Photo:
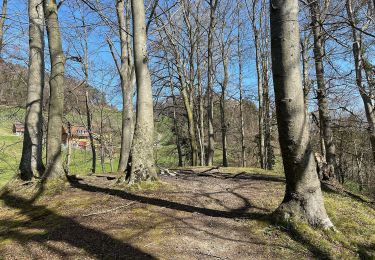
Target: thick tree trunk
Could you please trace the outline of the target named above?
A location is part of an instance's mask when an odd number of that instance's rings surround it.
[[[0,58],[2,57],[3,43],[4,25],[6,19],[7,11],[7,1],[9,0],[3,0],[2,3],[2,7],[0,21]],[[30,12],[29,10],[29,14],[30,16]]]
[[[144,6],[144,1],[136,0],[131,0],[132,9],[133,27],[134,60],[137,86],[137,106],[136,123],[132,147],[132,155],[131,170],[129,178],[129,183],[133,183],[148,180],[154,180],[157,178],[153,151],[153,143],[154,128],[153,115],[153,103],[151,81],[147,63],[148,62],[146,30]]]
[[[57,11],[56,0],[44,0],[44,9],[46,20],[50,57],[51,69],[51,73],[49,82],[50,88],[49,111],[48,116],[47,143],[47,147],[46,151],[47,157],[47,169],[43,177],[62,177],[64,173],[62,165],[61,155],[62,133],[62,123],[64,99],[64,71],[65,59],[62,47],[61,37]]]
[[[208,33],[208,71],[207,94],[207,98],[208,102],[207,107],[208,129],[208,142],[207,163],[208,167],[213,165],[214,151],[214,142],[215,142],[214,138],[213,117],[213,79],[214,75],[213,52],[213,38],[216,21],[215,12],[217,5],[219,0],[210,0],[210,23]]]
[[[22,155],[19,167],[21,180],[29,180],[36,176],[41,177],[45,170],[42,158],[43,122],[42,108],[43,104],[44,74],[44,24],[43,5],[41,5],[39,0],[29,0],[29,6],[28,10],[29,14],[29,63],[28,86],[25,123],[25,131],[24,135]]]
[[[368,130],[372,151],[373,159],[375,163],[375,107],[373,97],[371,97],[372,91],[374,87],[374,81],[372,78],[372,69],[368,65],[364,64],[363,55],[362,42],[361,37],[358,31],[354,28],[352,28],[353,46],[353,54],[355,63],[356,83],[362,99],[364,104],[365,112],[368,125]],[[352,5],[352,0],[346,0],[346,6],[348,18],[352,25],[356,25],[356,17]],[[367,91],[362,81],[362,69],[364,69],[368,85],[368,89]]]
[[[125,10],[125,0],[117,0],[116,5],[116,9],[119,27],[119,31],[121,48],[121,53],[120,57],[121,63],[119,70],[121,85],[123,106],[122,107],[122,124],[121,145],[119,163],[118,168],[118,172],[124,172],[126,169],[128,161],[131,148],[134,130],[133,113],[133,104],[132,99],[134,90],[132,82],[132,72],[131,64],[130,53],[128,53],[128,45],[130,44],[130,40],[126,32],[128,26],[126,21],[124,12]]]
[[[335,145],[333,141],[333,132],[331,126],[331,118],[329,113],[328,100],[325,80],[324,77],[324,67],[323,63],[324,51],[324,45],[323,32],[320,23],[320,12],[319,3],[314,0],[309,0],[310,9],[311,17],[311,24],[314,40],[314,53],[315,65],[317,84],[317,95],[319,111],[320,123],[320,131],[322,131],[326,153],[326,160],[328,167],[328,173],[329,179],[335,178],[335,168],[336,164],[335,153]]]
[[[292,218],[306,221],[312,225],[320,225],[324,227],[331,227],[332,223],[328,217],[324,205],[323,198],[319,179],[317,174],[315,161],[310,147],[309,124],[307,116],[305,112],[303,95],[302,82],[300,70],[300,61],[298,11],[298,0],[271,0],[270,16],[271,34],[272,65],[279,138],[285,172],[286,182],[286,189],[283,201],[276,211],[275,216],[283,221],[288,221]]]

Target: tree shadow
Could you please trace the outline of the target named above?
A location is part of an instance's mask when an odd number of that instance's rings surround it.
[[[119,197],[120,198],[145,204],[191,213],[198,213],[206,216],[223,218],[251,220],[260,220],[265,221],[285,234],[293,240],[306,248],[318,259],[330,259],[329,253],[323,250],[303,233],[291,226],[286,228],[280,225],[280,223],[275,222],[272,213],[266,212],[247,212],[248,209],[253,208],[260,210],[267,210],[265,209],[256,207],[249,202],[247,198],[241,196],[233,191],[229,191],[228,193],[238,197],[245,202],[245,206],[237,209],[227,209],[229,211],[213,209],[189,205],[157,198],[152,198],[130,193],[126,191],[110,188],[101,187],[79,182],[83,179],[78,179],[74,178],[70,178],[70,182],[73,187],[86,191],[93,192],[97,192]],[[200,195],[206,196],[207,194],[204,193]],[[262,244],[259,240],[257,244]],[[286,245],[285,248],[289,248]]]
[[[195,173],[193,172],[189,173],[182,171],[178,174],[180,175],[189,177],[209,177],[223,179],[229,179],[250,180],[254,180],[265,181],[274,182],[285,183],[285,178],[280,176],[274,176],[270,175],[253,173],[245,172],[241,172],[237,174],[226,173],[216,172],[211,173],[206,171],[202,173]]]
[[[85,191],[94,192],[98,192],[107,194],[119,197],[126,200],[135,201],[144,204],[148,204],[152,205],[171,209],[181,211],[192,213],[197,213],[208,216],[213,217],[231,218],[252,219],[260,219],[267,218],[268,214],[256,212],[250,213],[246,212],[245,213],[243,209],[239,211],[235,210],[229,211],[213,209],[206,208],[194,206],[166,200],[158,198],[147,197],[135,194],[133,194],[123,190],[108,188],[90,185],[85,183],[82,183],[77,179],[69,177],[69,181],[72,187],[78,188]]]
[[[19,210],[19,214],[21,214],[28,218],[28,220],[4,220],[0,221],[1,226],[9,227],[9,231],[0,233],[0,238],[6,239],[10,239],[18,241],[25,246],[29,242],[35,242],[40,243],[59,256],[66,258],[68,253],[47,243],[49,241],[63,242],[79,249],[82,249],[90,255],[100,259],[156,259],[155,257],[107,234],[97,230],[84,226],[71,218],[59,215],[44,206],[34,205],[27,200],[7,192],[1,195],[0,198],[6,206]],[[37,234],[24,233],[21,228],[31,228],[44,231]]]
[[[375,201],[371,201],[366,199],[359,194],[356,194],[352,192],[347,190],[343,187],[341,186],[337,186],[328,182],[324,181],[321,182],[321,187],[324,192],[336,194],[349,197],[350,198],[354,200],[362,203],[373,209],[375,209]]]

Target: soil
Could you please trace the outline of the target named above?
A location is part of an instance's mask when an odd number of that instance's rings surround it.
[[[111,178],[91,176],[77,178],[59,194],[51,196],[43,196],[31,204],[23,198],[12,193],[3,194],[0,198],[2,202],[0,217],[0,259],[275,259],[316,258],[317,256],[297,240],[295,240],[282,230],[269,222],[269,216],[282,199],[284,191],[284,178],[265,174],[246,173],[235,175],[214,170],[201,173],[194,171],[179,171],[176,176],[162,175],[160,179],[162,184],[158,188],[137,190],[121,188]]]

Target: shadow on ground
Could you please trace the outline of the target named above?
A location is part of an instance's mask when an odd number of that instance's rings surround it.
[[[15,240],[24,245],[27,242],[34,242],[41,243],[57,255],[63,258],[76,256],[74,255],[68,255],[67,252],[51,246],[48,246],[47,241],[58,241],[67,243],[75,248],[82,249],[90,255],[100,259],[156,259],[152,255],[145,253],[129,244],[125,243],[97,230],[89,228],[68,217],[58,215],[44,206],[30,204],[27,200],[10,194],[5,192],[0,198],[4,202],[6,206],[20,210],[20,214],[29,217],[28,221],[8,220],[2,220],[0,224],[6,227],[17,227],[8,231],[4,234],[0,234],[1,239],[10,239]],[[27,228],[30,227],[38,229],[45,231],[40,234],[26,234],[20,231],[18,231],[23,227]],[[38,221],[47,217],[53,221],[52,225],[48,225],[43,221]]]

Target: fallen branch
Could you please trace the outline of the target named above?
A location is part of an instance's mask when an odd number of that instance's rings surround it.
[[[92,213],[84,215],[82,215],[82,217],[86,217],[95,215],[104,214],[114,211],[115,211],[122,208],[127,207],[135,203],[136,202],[131,202],[125,205],[119,206],[108,210]]]

